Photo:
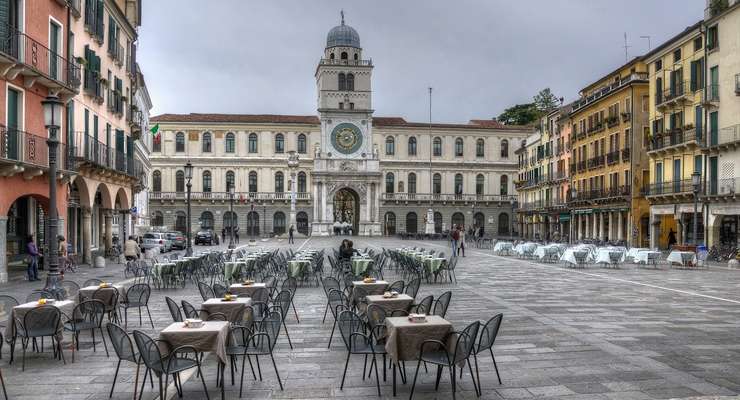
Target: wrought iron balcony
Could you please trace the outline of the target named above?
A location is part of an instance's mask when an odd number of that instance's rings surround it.
[[[518,200],[516,196],[506,195],[480,194],[432,194],[432,201],[457,202],[468,202],[472,201],[479,202],[500,202],[509,204],[510,199]],[[382,201],[415,201],[428,202],[430,197],[430,193],[382,193]]]
[[[585,172],[586,170],[586,161],[579,161],[577,164],[577,172]]]
[[[124,103],[117,93],[112,89],[108,89],[107,93],[108,101],[108,107],[107,105],[108,110],[113,112],[120,116],[123,116]]]
[[[708,185],[708,191],[707,195],[712,196],[735,196],[740,188],[737,186],[740,182],[740,177],[733,177],[735,178],[718,179],[714,178],[709,180]]]
[[[6,176],[10,176],[15,173],[29,173],[28,178],[38,175],[32,172],[35,169],[48,169],[49,165],[49,150],[46,136],[40,136],[8,127],[4,125],[0,125],[0,173]],[[58,147],[57,161],[59,169],[68,171],[76,170],[75,165],[70,162],[69,151],[69,147],[64,143],[60,143]],[[61,134],[60,130],[57,135]]]
[[[80,161],[132,176],[136,178],[140,178],[139,172],[143,168],[139,160],[134,159],[133,155],[127,155],[124,151],[118,150],[105,144],[82,132],[72,132],[71,136],[73,148],[72,157]],[[132,140],[130,137],[126,139]]]
[[[84,93],[85,93],[93,97],[93,99],[99,103],[102,103],[104,100],[103,96],[106,90],[104,85],[99,79],[95,71],[85,68],[83,76],[84,86]]]
[[[631,150],[630,148],[626,148],[621,150],[622,156],[622,161],[625,162],[630,160],[631,154]]]
[[[662,134],[662,136],[653,138],[647,149],[648,154],[655,152],[674,150],[678,148],[684,147],[689,144],[694,144],[699,145],[702,141],[702,132],[693,127],[689,129],[679,129],[667,134]]]
[[[91,33],[96,41],[100,43],[104,43],[104,37],[105,27],[103,19],[97,17],[95,10],[89,6],[85,6],[85,30]]]
[[[130,53],[127,57],[126,55],[125,64],[127,74],[132,75],[134,75],[135,70],[134,72],[135,63],[133,58]]]
[[[604,165],[604,156],[602,155],[603,156],[598,156],[590,158],[588,161],[588,169],[592,169],[596,168],[601,167]]]
[[[640,82],[644,83],[648,82],[648,72],[633,72],[617,81],[594,91],[585,97],[572,103],[573,108],[572,112],[575,112],[588,105],[615,91],[616,91],[634,82]]]
[[[653,196],[687,194],[692,194],[694,189],[691,179],[685,179],[681,180],[648,184],[644,187],[645,196]],[[699,193],[703,193],[702,187]]]
[[[80,18],[81,16],[81,0],[67,0],[67,3],[71,12],[76,18]]]
[[[108,47],[108,53],[114,60],[118,65],[123,65],[124,51],[123,47],[118,43],[113,40],[109,40]]]
[[[607,161],[607,165],[611,165],[619,162],[620,158],[620,152],[621,151],[617,150],[616,151],[610,152],[606,154]]]
[[[707,85],[702,91],[702,97],[701,104],[706,107],[712,104],[720,101],[720,96],[719,85]]]
[[[703,149],[708,150],[718,150],[722,148],[736,147],[736,146],[740,145],[740,124],[716,130],[710,130],[705,139]]]
[[[585,139],[587,135],[585,131],[583,132],[578,132],[576,135],[576,139],[579,140],[583,140]]]
[[[291,198],[291,192],[245,192],[241,193],[237,192],[234,197],[235,203],[242,202],[249,204],[251,199],[255,204],[265,201],[284,200],[289,201]],[[191,200],[218,200],[227,201],[231,200],[229,192],[200,191],[202,192],[191,192]],[[172,200],[170,201],[180,200],[185,201],[187,198],[187,193],[184,191],[167,192],[159,191],[150,191],[149,196],[150,200]],[[312,200],[309,192],[296,192],[296,200]]]
[[[627,112],[621,112],[622,122],[626,122],[630,121],[631,117],[631,113]]]
[[[569,192],[565,198],[569,201],[586,201],[605,200],[615,198],[621,198],[631,195],[631,185],[623,185],[621,186],[615,186],[607,188],[598,189],[582,191],[578,191],[574,200]]]
[[[62,86],[59,92],[62,96],[66,94],[70,97],[79,92],[80,80],[80,68],[76,61],[68,60],[32,38],[21,32],[5,22],[0,21],[0,62],[4,58],[8,58],[10,62],[5,73],[15,72],[25,77],[24,85],[29,88],[37,81],[48,87],[55,88]]]
[[[686,80],[676,84],[660,92],[655,94],[655,102],[656,106],[660,111],[665,110],[668,106],[677,105],[681,105],[691,100],[690,97],[694,94],[690,89],[690,81]]]
[[[321,65],[330,65],[353,66],[372,66],[372,60],[359,60],[337,59],[321,59],[320,62]]]

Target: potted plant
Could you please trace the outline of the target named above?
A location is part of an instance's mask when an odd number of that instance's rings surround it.
[[[85,68],[87,68],[88,64],[88,60],[83,57],[76,57],[75,60]]]
[[[117,89],[116,88],[115,93],[116,97],[120,99],[121,99],[122,95],[121,91]]]
[[[110,81],[109,81],[105,78],[99,78],[99,81],[107,88],[111,87],[110,86]]]
[[[683,126],[683,130],[687,130],[694,129],[694,125],[690,123],[687,124]]]
[[[120,96],[120,98],[122,102],[126,102],[128,101],[128,97],[126,96]]]

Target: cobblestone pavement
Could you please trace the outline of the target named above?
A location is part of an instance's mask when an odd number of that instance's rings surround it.
[[[478,358],[484,398],[561,398],[578,399],[717,398],[740,395],[740,271],[717,265],[698,270],[663,269],[646,271],[628,263],[620,269],[602,269],[592,264],[588,269],[568,269],[562,264],[548,264],[495,255],[491,249],[468,248],[456,267],[457,283],[422,284],[418,299],[452,290],[452,302],[446,317],[459,329],[476,319],[484,322],[500,311],[505,315],[494,349],[503,384],[498,384],[490,357]],[[244,398],[376,398],[375,376],[362,380],[362,357],[352,356],[343,391],[339,387],[347,353],[337,333],[329,350],[327,346],[332,326],[331,316],[322,324],[326,298],[321,287],[301,285],[294,299],[301,323],[291,314],[286,323],[295,349],[291,350],[282,332],[274,354],[284,388],[281,392],[269,359],[262,358],[262,381],[253,379],[246,370]],[[43,353],[27,352],[26,371],[21,373],[21,350],[15,349],[16,361],[9,365],[9,346],[4,343],[1,363],[10,399],[35,399],[53,396],[57,399],[98,399],[108,397],[117,359],[109,342],[110,358],[101,345],[93,353],[91,336],[86,332],[81,335],[81,345],[72,364],[69,333],[63,342],[67,365],[53,358],[48,339]],[[197,306],[201,301],[196,287],[190,283],[185,289],[154,291],[150,302],[155,328],[129,315],[129,330],[139,329],[154,335],[171,323],[164,296],[187,300]],[[424,247],[451,254],[445,242],[352,237],[357,248],[395,248],[402,245]],[[426,373],[422,367],[414,394],[415,399],[451,398],[449,375],[443,372],[439,390],[434,391],[435,369]],[[83,266],[78,273],[68,273],[66,277],[80,284],[91,277],[127,284],[122,265],[109,262],[104,270]],[[340,237],[301,239],[293,245],[273,240],[258,244],[268,249],[326,248],[328,254],[339,245]],[[113,395],[113,399],[132,399],[135,369],[131,363],[123,363]],[[32,289],[42,289],[44,283],[17,280],[0,285],[1,294],[10,294],[22,301]],[[216,387],[216,357],[210,353],[202,363],[210,397],[219,399],[220,389]],[[182,376],[185,398],[205,398],[200,380],[191,372]],[[458,381],[458,399],[476,399],[467,367]],[[238,398],[239,382],[232,386],[227,372],[226,398]],[[391,373],[386,382],[381,381],[382,398],[392,398]],[[398,398],[408,398],[411,387],[398,381]],[[143,399],[156,399],[159,392],[147,384]],[[417,363],[407,363],[408,378],[412,380]],[[392,281],[399,276],[386,270],[386,279]],[[25,271],[13,271],[11,276],[24,276]],[[168,397],[177,396],[171,385]]]

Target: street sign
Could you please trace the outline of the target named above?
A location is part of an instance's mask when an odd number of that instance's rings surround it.
[[[132,216],[132,221],[136,221],[136,216]]]
[[[155,218],[156,218],[157,215],[156,212],[153,211],[151,214],[152,217]]]
[[[134,206],[131,211],[133,213],[137,213],[137,208],[138,207]]]

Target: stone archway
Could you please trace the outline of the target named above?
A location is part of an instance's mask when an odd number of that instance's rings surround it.
[[[359,197],[356,191],[349,188],[343,188],[336,191],[332,199],[333,218],[333,222],[348,223],[353,235],[357,235],[359,231],[359,218],[360,214]]]

